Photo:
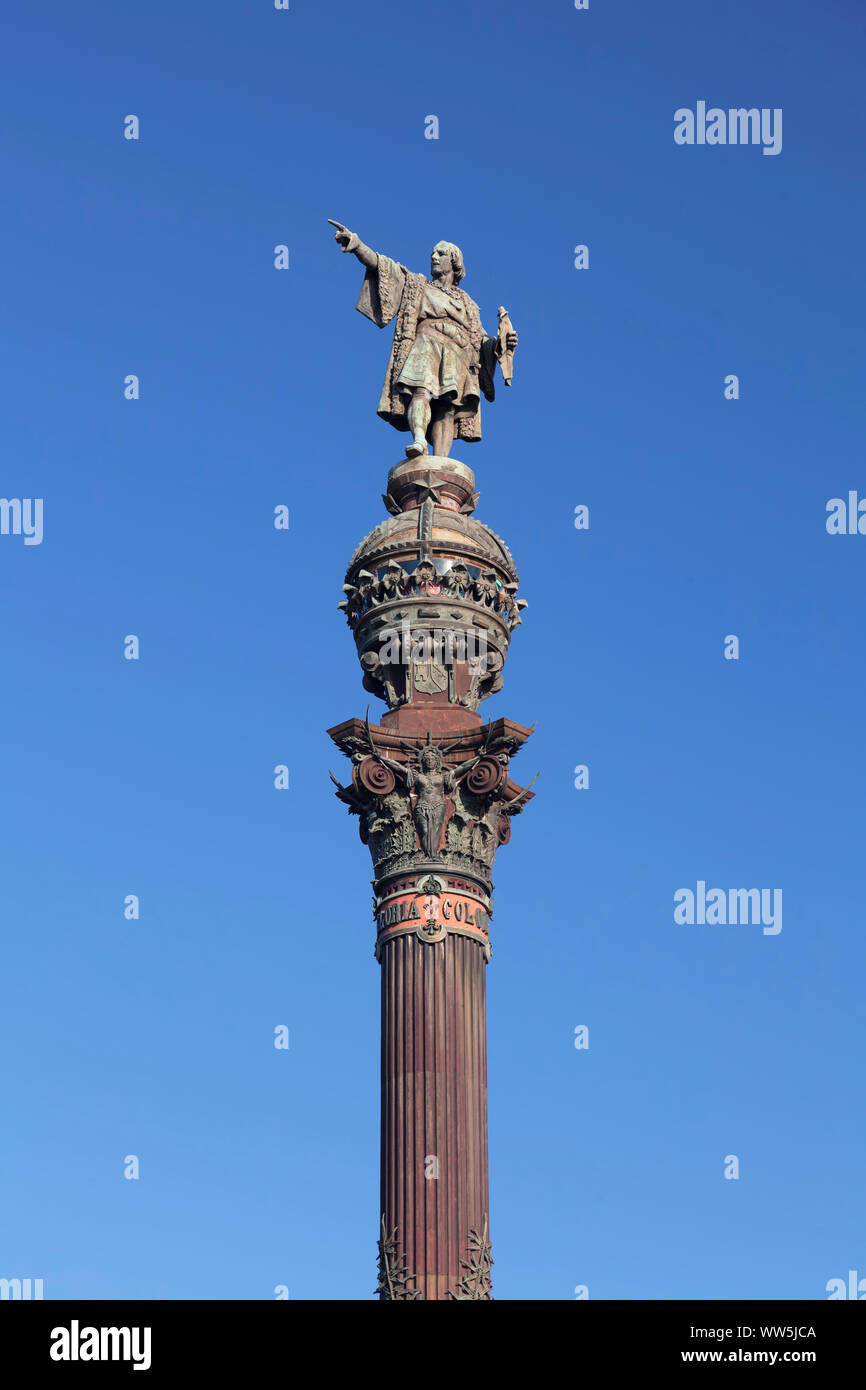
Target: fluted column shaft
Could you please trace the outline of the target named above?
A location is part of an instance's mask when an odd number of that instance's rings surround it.
[[[483,948],[467,936],[449,933],[444,939],[427,943],[412,931],[382,943],[381,1166],[381,1207],[387,1232],[396,1229],[399,1249],[423,1299],[443,1300],[459,1289],[470,1230],[484,1230],[489,1210],[488,1179],[485,960]]]

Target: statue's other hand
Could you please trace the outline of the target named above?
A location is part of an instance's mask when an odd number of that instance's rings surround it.
[[[331,219],[327,219],[330,224],[336,228],[335,235],[335,239],[345,253],[348,249],[353,240],[354,234],[347,228],[343,225]]]
[[[514,350],[518,343],[518,336],[517,332],[512,330],[506,334],[506,348],[509,350]]]

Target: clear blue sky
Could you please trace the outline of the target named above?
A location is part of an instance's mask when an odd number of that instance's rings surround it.
[[[355,1299],[373,1295],[378,1208],[378,969],[373,958],[368,856],[327,778],[341,760],[323,731],[366,707],[351,635],[336,607],[351,550],[381,518],[385,476],[406,441],[374,416],[390,338],[353,311],[362,271],[334,246],[328,216],[417,270],[440,237],[459,242],[488,331],[504,302],[520,334],[514,385],[484,411],[484,442],[454,451],[477,471],[481,518],[510,542],[530,606],[510,651],[505,687],[483,710],[539,726],[514,775],[543,773],[499,860],[489,999],[490,1134],[496,1297],[509,1299],[632,1298],[824,1298],[827,1279],[866,1269],[863,1198],[864,537],[827,536],[826,501],[866,487],[863,441],[864,16],[859,0],[595,1],[411,4],[249,0],[131,5],[51,2],[8,9],[3,58],[3,495],[44,499],[44,543],[0,535],[4,599],[0,1276],[43,1277],[46,1297],[270,1298],[282,1282],[294,1298]],[[697,104],[783,109],[783,151],[675,146],[673,111]],[[697,884],[783,889],[783,931],[674,924],[673,893]],[[291,791],[273,790],[275,764],[290,766]],[[127,373],[141,376],[141,400],[123,400]],[[289,533],[271,527],[277,504],[291,507]],[[573,790],[575,764],[590,766],[590,790]],[[123,919],[128,893],[141,895],[141,920]],[[141,140],[123,139],[125,115],[140,116]],[[123,1179],[125,1155],[140,1156],[140,1181]],[[272,268],[277,243],[290,246],[291,269]],[[139,662],[122,659],[128,633],[142,642]],[[726,374],[740,376],[740,400],[723,399]],[[273,1050],[277,1024],[290,1027],[290,1051]],[[572,268],[577,243],[590,246],[590,269]],[[740,661],[722,658],[729,633],[740,636]],[[591,507],[588,533],[572,526],[579,503]],[[727,1154],[739,1156],[740,1180],[723,1179]],[[577,1024],[590,1027],[589,1051],[572,1046]],[[440,117],[440,140],[424,139],[426,115]]]

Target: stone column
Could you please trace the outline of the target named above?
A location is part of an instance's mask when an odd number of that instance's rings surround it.
[[[467,1239],[486,1237],[488,1214],[485,958],[483,945],[463,935],[447,934],[442,940],[426,943],[413,931],[382,940],[378,951],[382,975],[381,1203],[386,1239],[392,1235],[407,1268],[427,1299],[442,1299],[471,1290],[476,1298],[489,1295],[489,1267],[470,1280],[460,1261],[467,1259]]]
[[[381,1122],[381,1183],[378,1294],[385,1300],[466,1300],[491,1298],[487,1134],[486,969],[491,957],[492,868],[497,847],[510,839],[511,821],[533,794],[510,779],[510,762],[532,731],[506,718],[483,724],[477,705],[502,687],[507,648],[525,602],[516,598],[518,575],[506,543],[471,516],[477,500],[472,472],[457,460],[424,456],[399,463],[391,470],[384,500],[390,516],[363,540],[349,563],[341,606],[355,637],[366,689],[389,705],[379,724],[354,718],[328,731],[352,765],[351,784],[337,787],[372,855],[376,944],[382,987]]]

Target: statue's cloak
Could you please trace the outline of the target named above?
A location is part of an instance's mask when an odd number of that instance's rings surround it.
[[[356,309],[380,328],[396,318],[393,342],[377,413],[397,429],[405,431],[410,429],[406,415],[409,396],[398,388],[397,382],[417,335],[422,290],[427,281],[422,274],[413,272],[380,253],[376,268],[367,268]],[[476,375],[480,391],[489,402],[495,398],[493,376],[496,363],[496,340],[487,336],[482,326],[479,308],[465,291],[456,289],[465,310],[469,339],[469,371]],[[480,402],[472,410],[458,410],[455,422],[455,437],[468,442],[475,442],[481,439]]]

